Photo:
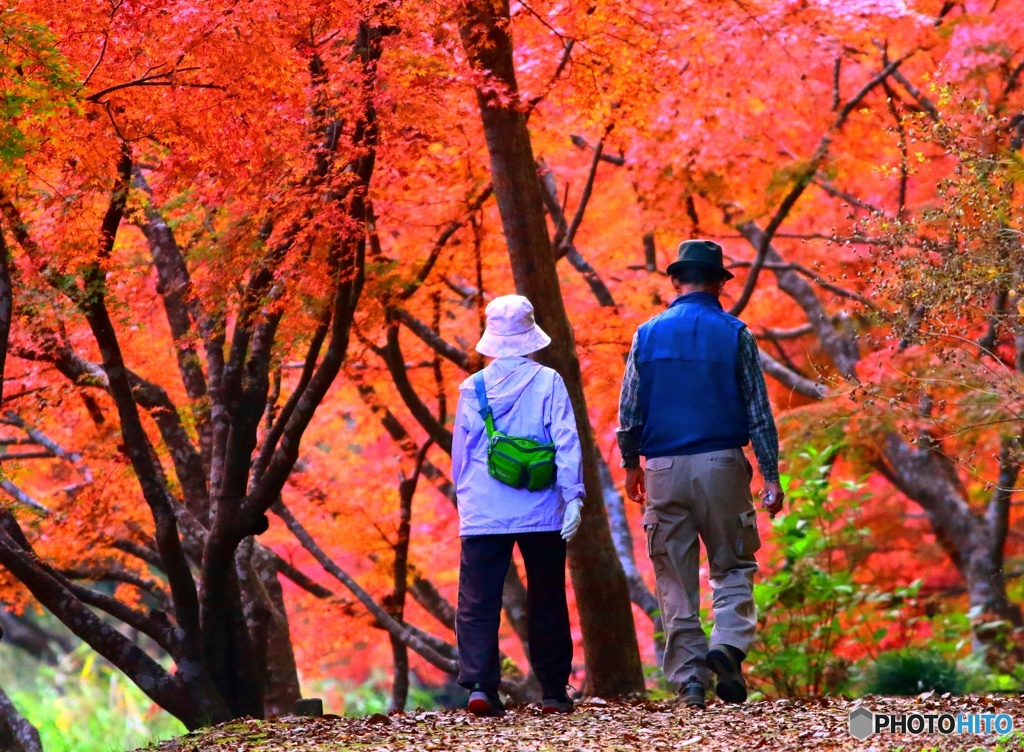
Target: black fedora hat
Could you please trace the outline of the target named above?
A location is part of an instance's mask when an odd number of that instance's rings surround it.
[[[685,241],[679,245],[677,260],[668,266],[666,271],[670,276],[683,269],[693,268],[718,271],[722,273],[726,279],[731,279],[735,276],[723,266],[722,246],[710,240],[697,239]]]

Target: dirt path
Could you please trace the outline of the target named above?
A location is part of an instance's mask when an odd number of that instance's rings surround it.
[[[1024,698],[970,696],[950,698],[925,695],[919,698],[865,698],[855,701],[829,699],[764,701],[734,707],[712,702],[706,711],[691,711],[663,703],[609,704],[598,701],[580,703],[577,712],[568,716],[542,716],[534,706],[514,709],[501,718],[477,719],[463,711],[421,712],[353,718],[289,718],[276,721],[243,720],[184,736],[149,749],[164,752],[339,752],[343,750],[365,750],[369,752],[548,752],[577,751],[654,752],[682,750],[758,750],[764,752],[807,750],[881,751],[886,750],[998,750],[1005,752],[1024,750]],[[1010,716],[1016,731],[1001,738],[999,734],[911,734],[875,733],[861,741],[850,734],[849,713],[860,706],[877,713],[920,714],[922,723],[949,724],[938,716],[971,713]]]

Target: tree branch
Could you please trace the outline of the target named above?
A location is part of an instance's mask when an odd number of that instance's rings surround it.
[[[447,454],[451,454],[452,446],[452,433],[439,423],[431,411],[421,400],[409,380],[399,341],[399,325],[394,323],[387,328],[387,344],[379,354],[383,357],[397,389],[407,407],[413,416],[429,435]]]
[[[437,353],[451,362],[467,373],[471,372],[472,368],[469,353],[449,343],[441,337],[427,324],[413,315],[403,308],[393,309],[393,316]]]
[[[778,286],[800,305],[823,346],[843,376],[848,379],[856,379],[856,365],[859,359],[859,354],[855,340],[850,336],[840,332],[835,328],[810,283],[799,274],[791,269],[774,272]],[[754,248],[765,248],[764,259],[776,265],[783,265],[785,261],[771,243],[766,241],[763,233],[755,221],[747,221],[736,227]]]
[[[560,254],[567,258],[572,266],[581,273],[598,302],[602,306],[615,308],[616,304],[614,298],[601,277],[579,252],[571,241],[567,246],[564,241],[569,232],[563,210],[559,201],[557,185],[553,173],[542,160],[537,160],[538,170],[540,177],[544,204],[555,226],[555,238],[552,246],[557,248]]]
[[[133,184],[150,198],[142,212],[145,222],[135,217],[135,223],[147,238],[157,276],[157,291],[161,296],[175,346],[178,365],[186,392],[192,401],[201,401],[207,394],[207,386],[201,363],[192,339],[193,320],[200,329],[211,326],[200,302],[192,292],[190,275],[172,230],[153,201],[153,192],[138,166],[133,169]],[[194,408],[198,431],[201,435],[209,431],[209,411]]]
[[[198,593],[178,534],[174,509],[164,476],[139,416],[132,386],[113,324],[106,306],[106,275],[99,264],[109,258],[125,208],[132,167],[130,152],[124,147],[118,164],[117,175],[109,204],[101,225],[98,260],[88,265],[83,272],[84,295],[80,304],[101,353],[111,395],[117,407],[125,449],[155,522],[157,544],[172,593],[178,623],[182,630],[182,646],[184,655],[198,667],[205,666],[200,627]]]
[[[771,241],[782,222],[788,217],[790,211],[814,177],[828,153],[834,134],[842,128],[851,113],[867,95],[893,73],[913,52],[885,65],[882,71],[865,84],[846,104],[840,111],[836,119],[823,136],[807,164],[801,168],[799,174],[790,190],[780,203],[774,214],[763,232],[754,261],[746,279],[741,293],[729,312],[735,316],[740,315],[748,303],[756,286],[761,269],[766,259]]]
[[[421,655],[432,665],[450,674],[457,674],[458,664],[451,654],[446,655],[436,649],[435,645],[429,644],[407,624],[396,620],[364,589],[347,573],[338,566],[320,547],[283,503],[278,502],[272,506],[272,511],[283,520],[288,528],[324,569],[351,591],[370,613],[388,632]]]
[[[3,385],[6,375],[5,367],[8,349],[9,337],[13,314],[13,290],[10,272],[9,255],[2,227],[0,227],[0,404],[3,400]]]
[[[43,752],[42,744],[38,730],[26,719],[19,712],[5,692],[0,687],[0,742],[7,744],[17,744],[17,746],[10,748],[8,752]]]
[[[581,225],[592,192],[597,170],[603,150],[604,140],[614,127],[608,124],[604,133],[594,148],[594,155],[585,181],[583,190],[573,217],[567,228],[559,246],[559,251],[563,254],[568,252],[569,247],[573,245],[576,233]]]
[[[202,708],[196,708],[196,698],[181,692],[175,680],[154,660],[138,647],[94,614],[55,577],[38,564],[38,560],[12,537],[12,533],[21,534],[11,515],[0,507],[0,563],[22,583],[44,607],[56,616],[80,638],[136,682],[147,696],[159,705],[191,725],[187,719],[193,720],[202,714]],[[216,693],[209,697],[210,703],[216,703]]]
[[[468,222],[470,217],[474,215],[493,194],[493,186],[488,183],[473,200],[469,201],[463,216],[448,223],[432,245],[426,260],[417,273],[412,281],[406,283],[401,291],[394,296],[394,304],[407,300],[418,290],[427,279],[442,251],[454,234]]]
[[[250,487],[254,487],[259,481],[277,446],[286,426],[314,375],[317,361],[330,327],[332,311],[327,309],[320,320],[311,340],[303,366],[299,381],[285,405],[264,438],[262,448],[252,467]]]
[[[821,383],[806,378],[783,365],[759,347],[758,350],[763,371],[791,390],[802,395],[818,400],[827,396],[827,388]]]

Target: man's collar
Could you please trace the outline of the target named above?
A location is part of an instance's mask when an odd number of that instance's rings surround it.
[[[722,309],[719,299],[710,293],[698,291],[680,295],[670,304],[669,308],[685,303],[696,303],[713,306]]]

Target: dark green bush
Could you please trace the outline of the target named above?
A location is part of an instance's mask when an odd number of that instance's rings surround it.
[[[866,691],[873,694],[904,696],[916,695],[930,690],[939,693],[961,694],[965,688],[967,677],[956,664],[936,652],[925,650],[899,650],[880,654],[868,671]]]

